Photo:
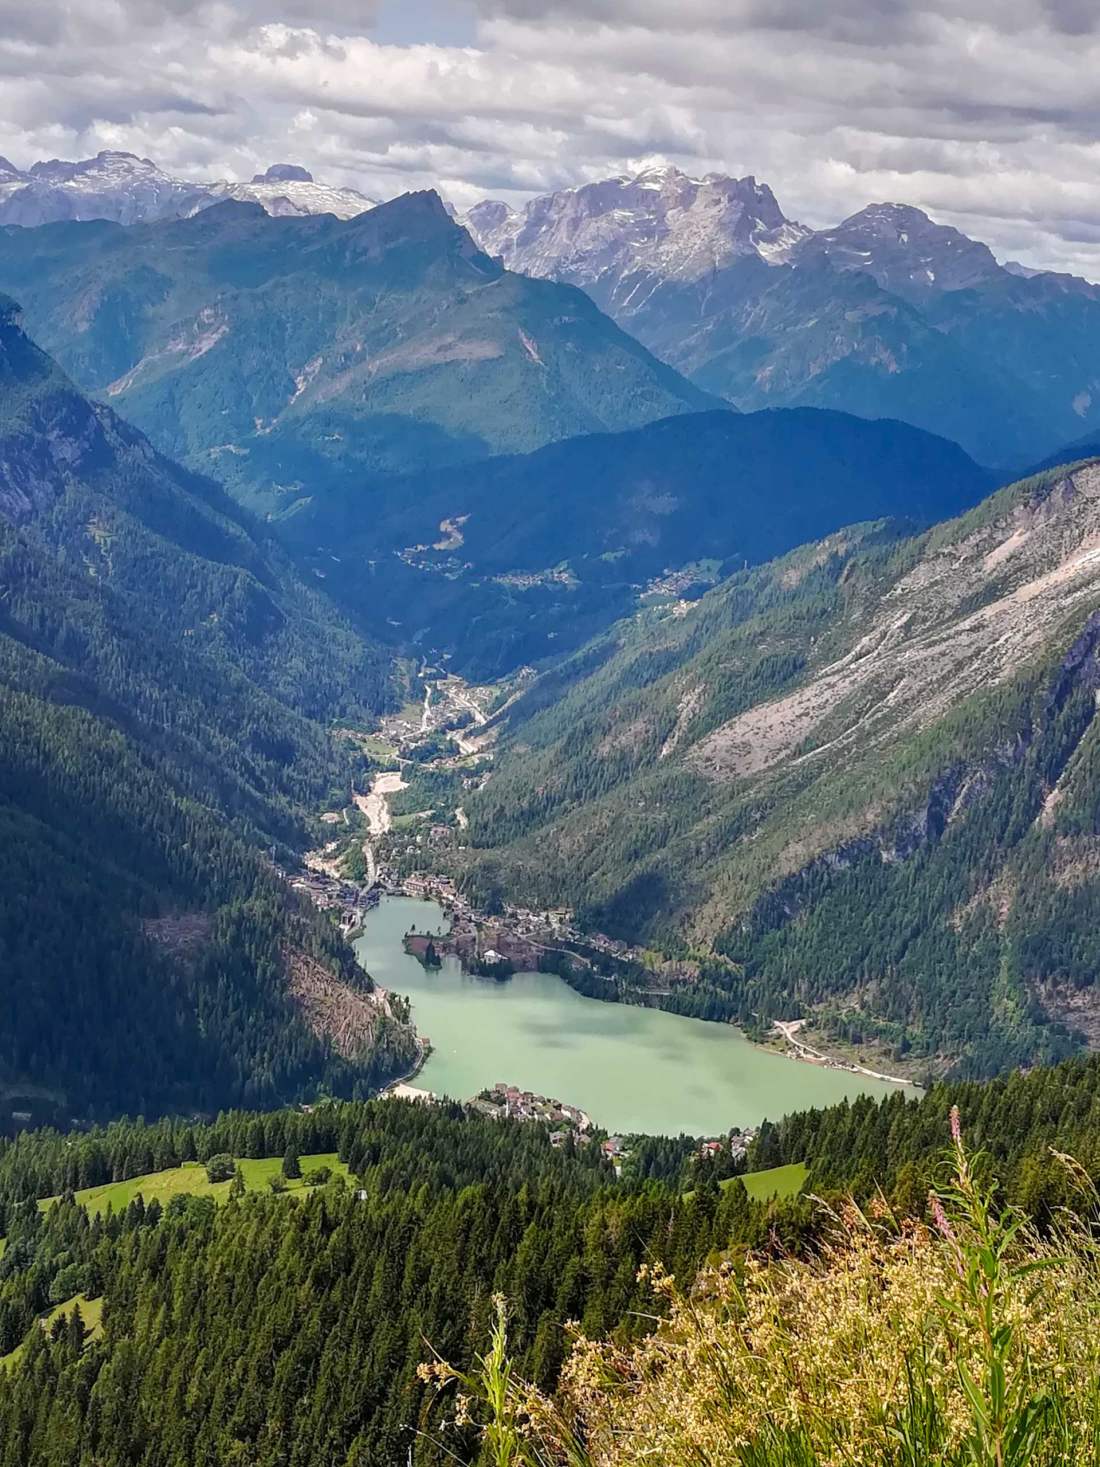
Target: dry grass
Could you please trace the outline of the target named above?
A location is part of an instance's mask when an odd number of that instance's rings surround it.
[[[577,1339],[555,1401],[517,1382],[507,1366],[503,1306],[492,1348],[472,1377],[458,1377],[443,1364],[430,1369],[442,1384],[455,1379],[465,1399],[459,1413],[483,1424],[488,1458],[498,1467],[853,1467],[1045,1467],[1100,1463],[1100,1254],[1091,1230],[1069,1218],[1042,1238],[1013,1213],[1002,1212],[956,1136],[951,1181],[929,1204],[930,1221],[896,1220],[883,1205],[869,1215],[852,1206],[828,1217],[825,1242],[811,1258],[750,1258],[743,1268],[707,1272],[687,1294],[657,1269],[649,1276],[667,1311],[652,1336],[634,1345]]]

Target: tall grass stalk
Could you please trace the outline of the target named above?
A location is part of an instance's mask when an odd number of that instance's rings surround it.
[[[460,1417],[479,1426],[482,1462],[493,1467],[1069,1467],[1100,1467],[1100,1254],[1092,1228],[1067,1214],[1042,1236],[1019,1214],[1001,1206],[985,1160],[967,1151],[954,1113],[946,1184],[930,1197],[927,1220],[897,1219],[882,1202],[865,1214],[852,1204],[831,1215],[817,1253],[807,1258],[748,1258],[741,1267],[707,1271],[685,1292],[657,1268],[646,1271],[667,1312],[649,1338],[626,1346],[578,1337],[553,1400],[528,1385],[514,1369],[508,1350],[506,1312],[500,1302],[489,1350],[468,1375],[440,1363],[426,1369],[441,1383],[454,1382],[461,1398]]]

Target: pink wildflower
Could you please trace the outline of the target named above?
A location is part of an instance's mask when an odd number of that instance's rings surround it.
[[[954,1242],[955,1236],[940,1199],[936,1193],[930,1191],[929,1198],[929,1205],[933,1221],[938,1231],[949,1241]]]
[[[960,1144],[962,1139],[960,1113],[957,1105],[952,1105],[950,1112],[950,1127],[952,1140],[956,1145]]]

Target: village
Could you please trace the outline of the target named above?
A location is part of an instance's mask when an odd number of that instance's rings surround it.
[[[630,1139],[619,1135],[609,1135],[599,1140],[599,1127],[588,1114],[577,1106],[521,1088],[503,1081],[499,1081],[466,1102],[470,1109],[488,1118],[504,1121],[539,1123],[550,1127],[549,1140],[552,1147],[558,1150],[569,1145],[586,1146],[596,1143],[602,1155],[620,1177],[632,1154]],[[699,1160],[714,1163],[728,1155],[734,1170],[744,1165],[758,1129],[733,1127],[725,1136],[701,1139],[696,1154]],[[439,1099],[432,1092],[412,1087],[405,1081],[390,1086],[385,1093],[388,1097],[434,1104]]]
[[[559,1128],[551,1132],[551,1144],[562,1146],[571,1130],[584,1134],[593,1129],[593,1123],[587,1114],[575,1106],[498,1081],[492,1088],[482,1091],[470,1104],[472,1109],[491,1118],[540,1121]]]
[[[443,909],[451,926],[447,934],[411,931],[405,936],[405,950],[423,960],[430,949],[437,955],[454,955],[467,971],[506,976],[509,972],[544,970],[553,954],[577,966],[609,968],[641,957],[626,944],[601,934],[585,934],[573,925],[573,913],[565,907],[541,912],[504,902],[498,915],[479,912],[465,899],[448,877],[421,873],[399,879],[391,889],[397,894],[433,901]]]
[[[507,903],[494,915],[478,912],[463,896],[450,876],[424,867],[448,865],[427,855],[430,848],[450,847],[459,851],[467,820],[461,803],[463,792],[479,789],[491,776],[494,709],[495,688],[474,686],[444,669],[421,667],[422,696],[382,719],[376,731],[368,734],[345,728],[338,732],[361,747],[375,769],[367,794],[352,791],[348,804],[320,816],[332,837],[305,856],[305,870],[288,877],[290,884],[335,918],[345,936],[353,937],[382,895],[399,895],[437,902],[451,923],[448,934],[411,933],[406,949],[423,959],[430,943],[435,953],[456,955],[467,970],[505,976],[510,972],[558,966],[561,960],[584,967],[607,969],[610,963],[641,963],[641,953],[605,934],[581,932],[568,907],[539,911]],[[434,776],[447,779],[454,791],[434,797],[429,808],[406,812],[395,801],[421,778]],[[525,682],[521,673],[511,696],[517,696]]]
[[[378,886],[366,887],[329,873],[307,868],[305,872],[288,877],[291,888],[307,897],[319,910],[333,913],[344,937],[350,939],[358,933],[366,915],[380,900],[382,889]]]

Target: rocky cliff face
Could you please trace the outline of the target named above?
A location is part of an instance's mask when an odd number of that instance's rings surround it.
[[[29,520],[62,493],[71,475],[100,468],[112,452],[108,438],[113,431],[112,414],[85,401],[21,330],[21,313],[16,303],[0,295],[0,515],[17,525]]]
[[[812,232],[799,241],[789,258],[800,264],[822,257],[839,270],[857,270],[869,274],[882,288],[908,300],[924,300],[930,295],[986,285],[1006,273],[986,245],[970,239],[956,229],[935,223],[921,209],[895,204],[875,204],[863,209],[834,228]]]
[[[509,268],[532,275],[563,279],[589,290],[602,306],[626,318],[639,306],[648,280],[697,281],[743,257],[781,262],[810,231],[785,218],[770,188],[751,177],[736,179],[716,175],[694,180],[673,167],[661,167],[536,198],[520,214],[493,200],[475,206],[463,220],[485,249],[501,258]]]

